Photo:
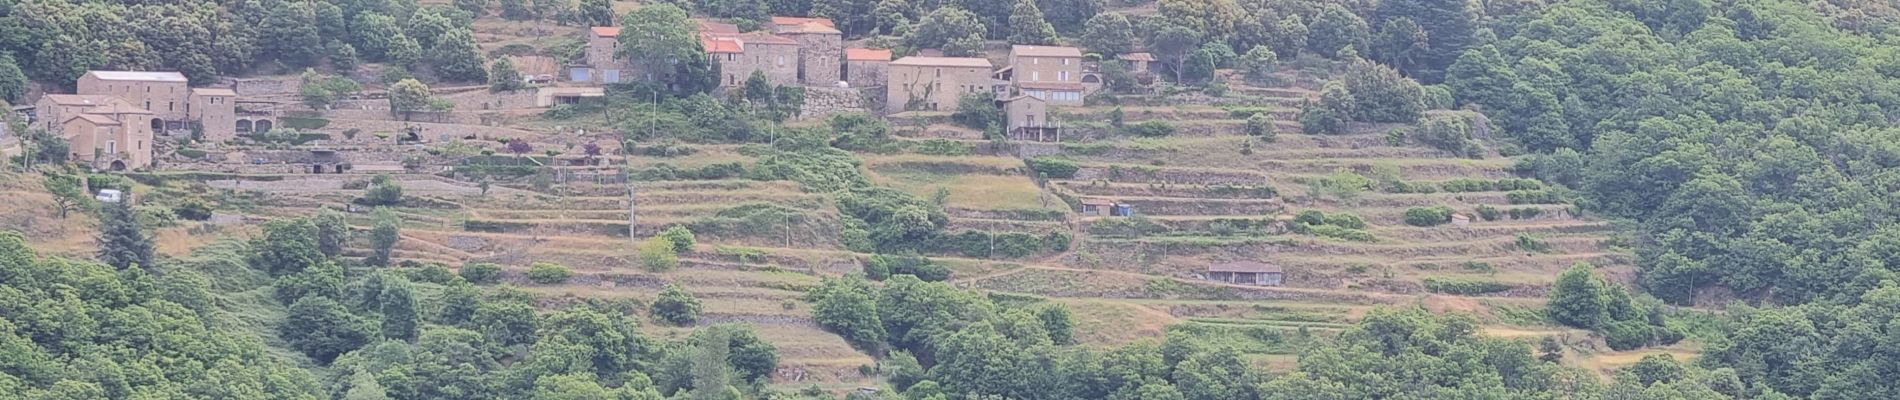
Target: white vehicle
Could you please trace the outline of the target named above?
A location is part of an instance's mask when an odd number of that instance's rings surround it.
[[[102,189],[95,198],[97,200],[102,202],[115,203],[121,202],[123,198],[123,194],[120,190],[114,189]]]

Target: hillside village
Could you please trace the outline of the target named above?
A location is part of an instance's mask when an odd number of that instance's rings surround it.
[[[273,1],[90,5],[50,0],[0,6],[0,95],[13,102],[0,138],[0,333],[0,391],[38,398],[1190,399],[1488,397],[1515,398],[1880,398],[1878,388],[1853,396],[1844,370],[1815,370],[1828,384],[1794,385],[1776,368],[1868,358],[1789,354],[1763,326],[1812,346],[1837,346],[1832,335],[1880,335],[1805,319],[1833,313],[1877,321],[1892,291],[1890,220],[1848,223],[1891,196],[1886,97],[1815,77],[1836,74],[1887,85],[1885,30],[1847,24],[1839,8],[1796,9],[1775,0],[1709,5],[1691,27],[1647,6],[1588,0],[1536,2],[1523,8],[1438,0],[1363,2],[1183,0],[861,1]],[[54,36],[8,39],[9,27],[54,25],[52,15],[125,16],[142,9],[179,21],[257,21],[253,32],[210,23],[205,36],[255,38],[250,47],[206,43],[208,64],[106,57],[55,65]],[[1730,60],[1797,48],[1773,40],[1824,36],[1881,50],[1791,56],[1775,63]],[[120,331],[155,342],[209,342],[198,353],[109,338]],[[1868,26],[1900,22],[1900,12],[1873,11]],[[168,50],[160,35],[139,31],[139,44]],[[240,47],[251,61],[217,58]]]

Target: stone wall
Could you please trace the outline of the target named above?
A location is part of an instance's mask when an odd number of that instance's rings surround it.
[[[299,84],[294,78],[276,79],[261,78],[259,79],[234,79],[230,86],[241,96],[261,96],[287,94],[294,94],[298,88]]]
[[[864,106],[865,102],[860,90],[849,88],[844,88],[813,86],[807,86],[805,90],[805,100],[798,119],[813,120],[823,119],[834,114],[853,112],[870,112]]]
[[[839,82],[842,69],[840,63],[843,57],[842,35],[830,33],[792,33],[787,35],[800,43],[799,67],[804,83],[809,85],[832,86]]]
[[[851,87],[880,87],[887,84],[889,61],[849,61],[847,65],[848,75],[845,79]]]

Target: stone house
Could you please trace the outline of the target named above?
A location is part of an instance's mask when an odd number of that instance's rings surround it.
[[[1024,94],[1002,100],[1005,117],[1005,131],[1012,139],[1023,140],[1048,141],[1060,141],[1060,134],[1055,123],[1049,119],[1048,102],[1039,97]]]
[[[1155,59],[1151,53],[1141,52],[1143,53],[1129,53],[1117,55],[1116,58],[1125,62],[1128,66],[1128,72],[1136,74],[1147,73]]]
[[[1108,216],[1115,204],[1112,200],[1093,198],[1085,198],[1080,200],[1081,208],[1081,214],[1085,216]]]
[[[1206,279],[1214,281],[1245,285],[1260,286],[1279,286],[1283,284],[1284,272],[1280,266],[1253,261],[1239,261],[1235,262],[1212,264],[1207,267]]]
[[[763,72],[768,83],[775,85],[789,85],[798,83],[798,60],[801,45],[795,40],[764,32],[753,32],[741,34],[701,34],[702,44],[720,65],[721,73],[720,86],[725,87],[741,87],[754,71]]]
[[[886,88],[887,112],[898,112],[910,110],[931,110],[954,111],[960,98],[966,94],[994,91],[991,79],[991,63],[985,58],[955,57],[930,57],[912,56],[899,59],[889,64]]]
[[[186,112],[190,118],[199,122],[202,128],[204,141],[213,142],[229,141],[235,138],[237,125],[235,109],[237,93],[231,89],[213,88],[193,88]]]
[[[137,168],[148,168],[152,166],[154,139],[150,122],[157,115],[120,98],[107,97],[94,106],[68,114],[62,114],[63,121],[58,124],[56,130],[69,144],[72,159],[78,162],[91,165],[95,168],[121,171]]]
[[[845,71],[847,84],[852,87],[871,87],[885,85],[888,79],[888,72],[892,54],[892,50],[884,49],[851,48],[845,50]]]
[[[568,81],[599,84],[611,84],[633,79],[638,75],[643,75],[634,64],[618,55],[619,45],[618,38],[621,28],[613,26],[590,27],[585,47],[582,65],[570,66],[568,74]]]
[[[124,100],[153,113],[154,120],[149,121],[153,130],[186,129],[190,90],[187,78],[179,72],[104,71],[88,71],[77,80],[77,94],[111,96]]]
[[[832,21],[824,18],[772,17],[773,31],[776,35],[791,39],[798,43],[797,69],[799,81],[808,85],[825,86],[835,86],[841,80],[843,55],[842,32],[836,29]]]
[[[1059,106],[1079,106],[1083,104],[1084,87],[1081,83],[1083,72],[1083,62],[1081,50],[1073,47],[1014,45],[1011,50],[1006,74],[1019,93],[1037,97]]]

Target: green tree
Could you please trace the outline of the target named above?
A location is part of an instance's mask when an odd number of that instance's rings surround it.
[[[589,26],[612,26],[614,23],[613,12],[610,0],[582,0],[579,7],[579,14],[580,22]]]
[[[411,341],[416,339],[420,324],[414,290],[409,281],[398,276],[392,276],[385,284],[380,295],[381,311],[382,315],[381,328],[382,337],[395,340]]]
[[[158,267],[153,263],[155,247],[151,239],[142,231],[136,214],[127,200],[115,203],[111,203],[102,209],[100,233],[98,239],[99,246],[98,257],[102,263],[120,269],[140,267],[150,270]]]
[[[501,57],[492,64],[488,75],[491,92],[513,91],[525,88],[526,84],[519,71],[509,57]]]
[[[1424,92],[1422,86],[1391,68],[1364,60],[1353,60],[1348,67],[1344,81],[1347,91],[1352,94],[1357,103],[1354,108],[1354,120],[1393,123],[1412,123],[1418,120],[1424,109]]]
[[[689,326],[696,322],[701,308],[700,301],[676,284],[668,284],[659,294],[657,299],[651,304],[650,313],[655,319],[668,324],[678,326]]]
[[[1278,57],[1270,48],[1264,45],[1258,45],[1247,51],[1240,59],[1240,63],[1249,78],[1257,82],[1263,82],[1271,78],[1277,67]]]
[[[974,13],[959,7],[941,7],[922,17],[903,42],[906,47],[915,49],[932,48],[943,48],[947,54],[951,54],[953,47],[957,50],[953,56],[967,55],[972,49],[966,46],[951,46],[957,42],[975,40],[979,46],[986,28]]]
[[[320,57],[322,48],[321,35],[316,24],[316,16],[311,3],[293,2],[280,4],[268,10],[268,17],[258,26],[259,38],[258,43],[262,46],[260,54],[268,58],[280,61],[292,67],[297,67],[313,65]]]
[[[1351,47],[1360,54],[1366,54],[1371,31],[1366,21],[1339,4],[1326,4],[1314,18],[1312,23],[1308,25],[1310,30],[1307,37],[1307,49],[1314,53],[1325,55],[1332,55],[1342,48]]]
[[[671,83],[676,86],[696,86],[692,83],[714,65],[701,47],[694,23],[689,19],[686,11],[669,4],[659,4],[635,9],[621,18],[620,23],[623,32],[642,32],[646,35],[620,35],[618,55],[633,60],[675,60],[673,64],[650,64],[646,66],[649,71],[654,72],[658,81]],[[718,80],[715,73],[712,80]]]
[[[459,275],[466,281],[476,284],[491,284],[499,282],[502,274],[502,267],[498,265],[490,263],[470,263],[465,265],[459,270]]]
[[[1136,38],[1132,26],[1126,17],[1118,13],[1101,13],[1087,20],[1080,41],[1087,49],[1107,55],[1113,55],[1128,52],[1134,48]]]
[[[10,103],[19,103],[25,100],[29,81],[11,53],[0,53],[0,100],[4,100]]]
[[[471,16],[480,17],[484,15],[489,2],[489,0],[455,0],[451,3],[458,9],[468,12]]]
[[[1012,9],[1009,19],[1010,32],[1009,41],[1014,44],[1050,45],[1055,43],[1056,35],[1055,28],[1048,21],[1034,0],[1018,0]]]
[[[389,90],[389,99],[392,115],[401,115],[406,121],[410,113],[426,110],[433,99],[433,93],[427,85],[413,79],[405,79],[391,86]]]
[[[406,69],[418,68],[425,55],[424,49],[417,41],[402,33],[398,32],[390,38],[384,58],[389,64]]]
[[[471,32],[467,29],[449,29],[437,39],[431,55],[433,62],[433,68],[442,79],[451,81],[472,82],[483,82],[488,80],[488,74],[484,66],[483,58]]]
[[[1169,69],[1174,71],[1176,82],[1181,82],[1184,78],[1184,72],[1187,67],[1186,63],[1189,59],[1203,43],[1203,37],[1201,33],[1184,27],[1170,24],[1160,28],[1149,37],[1147,43],[1152,54]]]
[[[1609,314],[1609,289],[1604,281],[1597,277],[1590,265],[1579,263],[1564,271],[1552,285],[1548,307],[1551,318],[1557,322],[1572,326],[1593,329],[1602,327],[1611,321]]]
[[[361,347],[369,342],[370,332],[359,319],[351,315],[340,305],[333,300],[322,296],[304,296],[290,306],[288,315],[280,330],[280,334],[295,349],[326,365],[338,356]]]
[[[392,211],[383,207],[378,207],[372,214],[373,226],[370,232],[369,237],[371,248],[371,254],[363,261],[367,264],[373,266],[388,266],[395,246],[400,239],[400,218]]]
[[[1246,120],[1246,132],[1249,136],[1261,138],[1262,140],[1270,142],[1276,140],[1277,132],[1276,125],[1272,118],[1265,113],[1255,113]]]
[[[248,260],[251,267],[269,272],[273,276],[282,276],[297,273],[318,265],[327,259],[321,251],[317,236],[317,227],[308,219],[298,218],[294,219],[272,221],[264,224],[264,234],[253,240],[250,247],[253,251]]]
[[[478,308],[481,304],[480,289],[471,284],[463,283],[452,283],[443,290],[439,301],[440,307],[437,311],[435,320],[441,324],[462,327],[470,327]]]
[[[376,12],[363,12],[355,16],[349,26],[353,31],[350,37],[352,45],[368,60],[387,60],[388,55],[401,31],[395,19],[384,14]]]
[[[348,389],[343,396],[343,400],[390,400],[386,390],[377,380],[375,376],[367,371],[358,369],[350,378]]]
[[[1325,83],[1322,88],[1319,102],[1310,102],[1303,104],[1299,117],[1303,132],[1310,134],[1345,134],[1348,120],[1356,111],[1357,101],[1353,94],[1346,89],[1345,85],[1337,81]]]
[[[679,253],[674,250],[674,243],[661,236],[655,236],[641,241],[637,247],[637,253],[641,266],[645,269],[652,272],[660,272],[671,271],[679,266]]]
[[[316,241],[320,252],[324,255],[330,257],[341,255],[345,245],[348,243],[351,233],[345,217],[342,213],[328,207],[320,208],[312,221],[316,229]]]
[[[814,304],[812,309],[813,317],[820,326],[841,336],[854,347],[863,350],[877,350],[884,341],[885,333],[877,309],[878,305],[875,299],[875,290],[861,277],[853,275],[839,278],[827,278],[807,295]]]
[[[1081,33],[1085,28],[1085,23],[1102,14],[1107,4],[1102,0],[1037,0],[1037,7],[1042,10],[1047,17],[1048,22],[1053,25],[1056,31],[1071,35]]]
[[[347,74],[355,71],[360,64],[360,58],[354,46],[340,41],[331,41],[326,47],[330,52],[327,56],[331,65],[336,71]]]
[[[672,225],[657,235],[671,244],[671,250],[676,253],[684,254],[692,251],[696,243],[695,234],[684,225]]]
[[[1478,36],[1480,16],[1478,9],[1470,2],[1454,0],[1394,0],[1380,2],[1374,12],[1374,19],[1381,22],[1381,35],[1393,39],[1393,43],[1411,43],[1402,47],[1412,51],[1404,53],[1413,61],[1402,64],[1383,59],[1411,76],[1426,82],[1437,82],[1441,80],[1445,70],[1468,49],[1481,42]],[[1417,42],[1421,36],[1426,40],[1422,43]]]

